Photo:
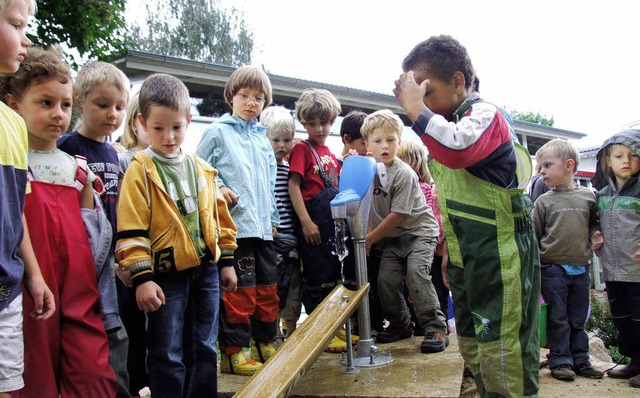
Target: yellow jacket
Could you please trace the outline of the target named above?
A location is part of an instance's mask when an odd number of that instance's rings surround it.
[[[153,160],[143,151],[138,151],[134,156],[124,178],[119,197],[118,212],[118,238],[116,246],[116,258],[120,265],[130,269],[135,286],[152,279],[154,272],[165,272],[173,269],[179,271],[198,266],[201,262],[186,225],[183,221],[177,208],[165,189]],[[237,247],[236,238],[237,228],[230,215],[226,202],[220,193],[216,181],[217,171],[194,155],[197,176],[199,216],[204,240],[219,267],[232,265],[233,253]]]

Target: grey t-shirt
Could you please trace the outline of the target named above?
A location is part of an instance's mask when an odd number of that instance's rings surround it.
[[[438,223],[431,209],[426,202],[424,194],[419,186],[417,174],[403,161],[396,157],[392,165],[387,167],[384,187],[376,176],[373,194],[372,207],[369,221],[371,229],[377,227],[387,215],[393,212],[405,215],[403,222],[392,232],[391,237],[396,237],[407,234],[430,237],[438,237],[439,231]]]
[[[586,265],[593,255],[590,246],[590,229],[595,226],[597,218],[597,208],[595,194],[590,189],[579,186],[573,189],[565,190],[552,190],[539,196],[536,200],[532,216],[535,233],[539,243],[540,260],[549,263],[573,265]]]

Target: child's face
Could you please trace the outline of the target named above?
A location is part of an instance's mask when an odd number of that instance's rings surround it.
[[[635,176],[640,171],[640,158],[636,153],[632,151],[625,145],[615,144],[610,149],[609,154],[606,158],[607,164],[611,169],[616,179],[616,182],[619,188],[629,177]]]
[[[28,87],[19,101],[9,101],[10,105],[24,118],[27,128],[30,149],[39,150],[52,150],[56,148],[56,141],[69,127],[72,111],[72,81],[63,84],[56,79],[52,79],[45,82],[33,84]]]
[[[429,80],[423,100],[424,104],[433,112],[442,116],[451,121],[453,114],[466,97],[464,89],[464,80],[461,91],[459,82],[455,79],[450,82],[442,80],[436,77],[429,72],[428,67],[424,67],[413,71],[416,83],[421,84],[424,80]]]
[[[569,188],[573,186],[573,175],[575,162],[572,160],[563,161],[560,157],[549,154],[543,156],[539,156],[536,158],[538,173],[546,185],[551,188]]]
[[[350,140],[349,136],[345,134],[346,145],[348,150],[355,150],[359,156],[366,156],[367,154],[368,149],[367,148],[367,144],[364,138],[359,138],[354,140]]]
[[[5,6],[0,12],[0,72],[5,73],[13,73],[17,71],[20,64],[27,55],[27,49],[31,44],[25,35],[29,16],[28,8],[26,2],[22,0],[14,0],[9,6]]]
[[[369,134],[367,142],[369,150],[376,162],[381,162],[388,166],[392,165],[397,154],[400,143],[400,139],[396,132],[382,128],[377,128]]]
[[[325,122],[321,121],[319,118],[315,118],[304,123],[303,126],[308,134],[308,140],[314,144],[319,145],[325,145],[326,140],[330,132],[332,122],[327,121]]]
[[[247,87],[241,89],[233,96],[231,106],[232,104],[232,116],[240,118],[246,121],[249,121],[259,116],[263,109],[265,102],[265,95],[258,89]]]
[[[184,140],[187,129],[192,116],[186,117],[183,112],[164,106],[151,106],[146,121],[140,113],[138,116],[143,128],[147,131],[150,141],[149,146],[157,153],[167,157],[175,157],[179,155],[180,151],[180,147]]]
[[[294,132],[285,132],[273,133],[269,132],[269,140],[272,146],[274,153],[276,159],[278,163],[282,162],[285,156],[287,156],[291,150],[293,146],[293,142]]]
[[[119,90],[116,86],[110,83],[99,83],[89,92],[81,103],[77,104],[78,108],[82,115],[83,123],[79,131],[83,136],[100,142],[104,142],[106,137],[111,135],[123,122],[125,115],[128,96],[128,92]]]

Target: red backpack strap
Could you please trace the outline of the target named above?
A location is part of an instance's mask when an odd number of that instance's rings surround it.
[[[87,183],[89,174],[88,175],[88,170],[87,159],[80,155],[74,155],[77,165],[74,186],[80,191],[82,191],[84,187]]]

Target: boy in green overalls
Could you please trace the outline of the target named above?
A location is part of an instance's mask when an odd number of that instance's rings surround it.
[[[438,190],[451,266],[447,270],[454,301],[456,326],[460,351],[473,373],[480,393],[483,397],[506,396],[512,397],[535,396],[539,388],[539,311],[540,275],[537,245],[529,216],[533,204],[524,190],[531,176],[531,159],[526,149],[513,142],[512,127],[507,116],[496,106],[481,100],[478,93],[472,90],[474,70],[466,50],[458,41],[448,36],[434,36],[418,44],[403,61],[404,72],[395,83],[394,93],[430,154],[429,166]]]

